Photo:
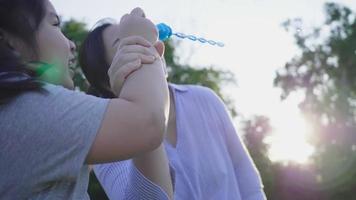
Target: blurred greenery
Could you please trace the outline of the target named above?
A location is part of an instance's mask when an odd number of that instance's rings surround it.
[[[178,84],[192,84],[205,86],[210,88],[216,92],[225,102],[230,111],[232,116],[237,116],[232,100],[225,95],[223,95],[222,88],[222,84],[234,83],[234,77],[231,72],[218,70],[211,66],[200,68],[196,68],[192,66],[179,64],[175,50],[179,44],[174,44],[173,41],[166,41],[165,44],[166,47],[165,52],[165,58],[169,77],[167,81]],[[64,22],[62,26],[62,30],[65,35],[76,44],[78,50],[88,33],[85,23],[71,19],[71,20]],[[90,182],[88,191],[91,198],[94,199],[107,199],[107,198],[96,178],[92,172],[90,178]],[[74,82],[77,90],[80,90],[86,92],[88,88],[88,84],[78,64],[76,64],[75,71]]]

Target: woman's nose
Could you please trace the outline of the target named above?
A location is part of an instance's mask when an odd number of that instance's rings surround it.
[[[69,39],[70,51],[74,54],[76,50],[76,46],[74,42],[70,40]]]
[[[130,14],[133,15],[141,17],[145,17],[145,13],[144,12],[141,8],[137,7],[138,8],[133,9]]]

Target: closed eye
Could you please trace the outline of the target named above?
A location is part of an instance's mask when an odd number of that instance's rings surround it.
[[[51,17],[55,18],[54,19],[54,21],[53,26],[60,27],[61,25],[61,21],[60,17],[56,14],[54,13],[50,13]]]
[[[112,45],[114,47],[120,40],[120,38],[116,38],[118,39],[115,39]]]
[[[61,23],[59,22],[55,23],[54,22],[53,26],[60,27]]]

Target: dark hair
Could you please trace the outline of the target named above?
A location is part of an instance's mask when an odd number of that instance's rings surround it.
[[[106,53],[104,45],[103,37],[103,33],[105,29],[112,25],[112,23],[105,23],[98,26],[91,31],[86,38],[83,43],[80,50],[79,55],[79,63],[85,76],[90,84],[90,89],[89,87],[88,94],[89,94],[105,98],[114,98],[115,96],[111,89],[108,75],[107,73],[109,69],[110,64],[106,62]]]
[[[37,44],[35,35],[41,22],[45,15],[45,0],[0,0],[0,30],[21,40],[33,51],[34,55],[37,55]],[[30,69],[24,61],[19,53],[13,49],[2,35],[0,35],[0,102],[2,102],[6,99],[13,97],[21,92],[41,88],[41,83],[35,78],[39,75]]]

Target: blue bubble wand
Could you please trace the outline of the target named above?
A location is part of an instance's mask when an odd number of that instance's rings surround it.
[[[193,35],[189,35],[182,33],[173,33],[172,28],[167,25],[163,23],[161,23],[157,25],[157,27],[159,34],[159,38],[161,41],[165,41],[166,40],[172,36],[175,36],[181,39],[188,39],[192,41],[197,41],[201,43],[204,43],[209,44],[215,46],[222,47],[226,46],[221,42],[217,42],[213,40],[208,40],[204,38],[200,37],[197,37]]]

